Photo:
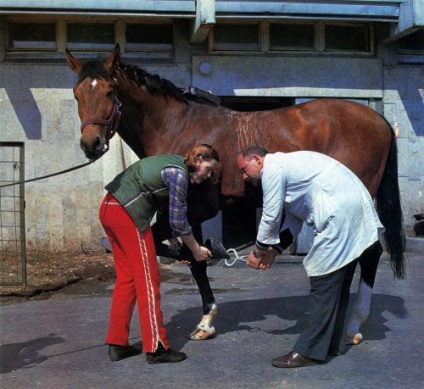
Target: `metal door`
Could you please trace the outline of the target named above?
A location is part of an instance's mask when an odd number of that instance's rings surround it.
[[[25,219],[24,184],[20,182],[24,181],[24,144],[19,142],[0,142],[0,286],[26,285],[27,280],[26,273],[25,230]]]

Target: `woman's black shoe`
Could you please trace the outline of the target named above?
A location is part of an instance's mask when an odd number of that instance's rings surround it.
[[[133,356],[141,354],[141,350],[138,349],[132,346],[109,345],[108,355],[109,355],[110,360],[114,362],[117,361]]]
[[[172,350],[172,349],[165,350],[161,344],[156,351],[152,353],[146,353],[146,359],[149,364],[164,363],[173,363],[180,362],[186,359],[187,357],[185,353]]]

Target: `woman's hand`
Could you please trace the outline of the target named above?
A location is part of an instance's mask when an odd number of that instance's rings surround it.
[[[190,235],[181,235],[181,239],[186,246],[190,249],[197,262],[206,260],[210,257],[212,257],[212,254],[209,249],[203,246],[200,246],[192,234],[188,234]]]
[[[206,260],[212,256],[212,255],[211,251],[207,248],[203,246],[199,246],[199,250],[196,250],[196,252],[193,251],[193,255],[198,262]]]

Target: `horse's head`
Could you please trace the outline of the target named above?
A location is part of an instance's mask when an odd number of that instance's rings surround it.
[[[120,103],[117,98],[115,82],[110,76],[111,70],[119,60],[120,54],[119,45],[116,45],[115,50],[102,62],[96,60],[88,61],[84,63],[72,56],[70,52],[66,49],[66,57],[69,67],[79,76],[79,80],[73,91],[78,104],[78,112],[81,122],[81,147],[88,159],[96,159],[102,156],[108,149],[109,141],[118,128],[120,116]]]

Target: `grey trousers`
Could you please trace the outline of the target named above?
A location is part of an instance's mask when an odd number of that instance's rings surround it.
[[[304,331],[301,333],[292,350],[306,357],[320,361],[324,361],[330,352],[337,351],[344,351],[345,345],[343,334],[346,315],[349,303],[350,288],[357,264],[357,259],[340,269],[329,274],[321,276],[310,277],[310,308],[308,324]]]

